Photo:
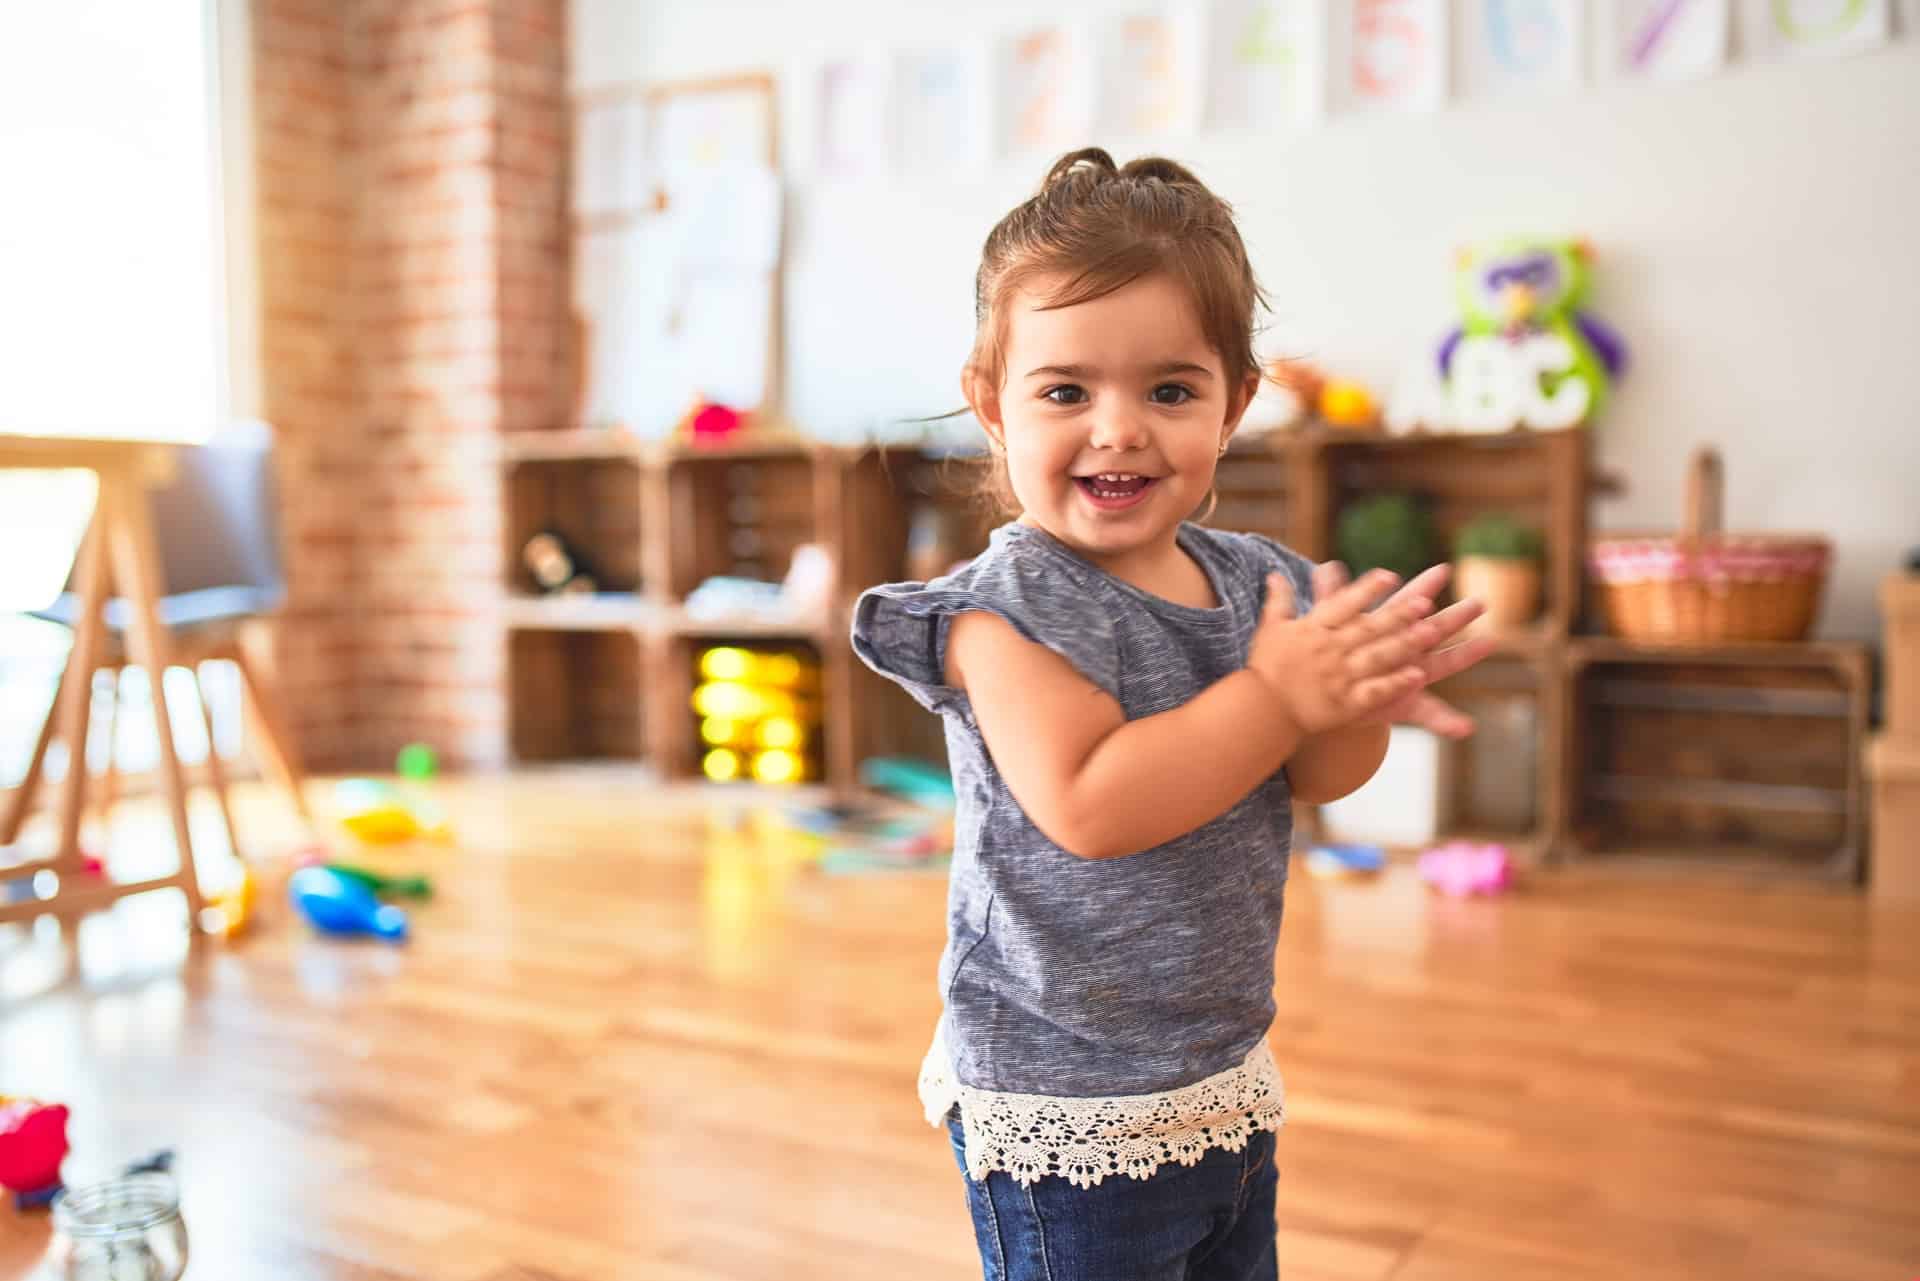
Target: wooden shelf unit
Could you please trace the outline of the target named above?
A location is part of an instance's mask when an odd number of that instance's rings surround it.
[[[1866,646],[1836,643],[1678,646],[1636,644],[1609,638],[1580,637],[1568,647],[1567,682],[1570,721],[1562,787],[1568,804],[1560,852],[1568,859],[1626,865],[1688,864],[1772,875],[1851,881],[1859,878],[1865,841],[1865,803],[1861,754],[1869,719],[1872,667]]]
[[[908,492],[883,480],[914,473],[915,452],[832,448],[805,441],[757,439],[738,447],[705,449],[639,440],[623,433],[568,429],[511,435],[501,449],[506,516],[503,566],[508,592],[503,612],[509,691],[509,743],[517,761],[603,760],[646,762],[668,779],[698,778],[697,719],[690,706],[698,650],[708,643],[798,649],[817,655],[824,669],[822,759],[829,785],[853,787],[858,760],[886,738],[856,725],[866,703],[851,690],[861,674],[846,638],[853,596],[905,561]],[[823,545],[836,569],[825,609],[804,617],[690,612],[686,599],[699,584],[718,574],[781,581],[799,545]],[[520,558],[527,538],[545,528],[562,533],[607,589],[592,595],[539,595]]]
[[[1864,788],[1860,769],[1872,685],[1866,648],[1844,644],[1648,646],[1583,633],[1589,505],[1593,496],[1619,487],[1594,471],[1584,431],[1472,436],[1382,437],[1315,427],[1271,438],[1260,447],[1288,463],[1274,497],[1290,546],[1319,561],[1333,555],[1336,522],[1345,503],[1370,494],[1407,491],[1426,499],[1443,542],[1481,511],[1509,512],[1541,528],[1547,545],[1542,617],[1533,627],[1500,635],[1496,656],[1437,690],[1480,721],[1476,737],[1454,747],[1452,835],[1505,841],[1527,859],[1565,859],[1612,866],[1707,868],[1843,880],[1858,879],[1864,838]]]
[[[1476,717],[1482,728],[1475,738],[1449,749],[1455,755],[1450,775],[1452,835],[1501,840],[1530,862],[1550,858],[1562,832],[1566,751],[1565,650],[1582,611],[1587,511],[1594,484],[1589,437],[1584,431],[1518,432],[1494,436],[1436,435],[1388,436],[1311,426],[1266,437],[1259,446],[1285,463],[1285,479],[1274,497],[1284,515],[1282,541],[1316,562],[1335,557],[1337,521],[1347,503],[1386,492],[1418,495],[1433,518],[1440,557],[1448,556],[1452,538],[1464,524],[1483,513],[1508,513],[1541,529],[1544,541],[1542,612],[1535,624],[1499,634],[1497,655],[1435,691]],[[1318,815],[1312,807],[1301,807],[1307,831],[1316,831]]]
[[[1711,866],[1844,879],[1858,875],[1864,833],[1859,762],[1872,677],[1864,648],[1844,645],[1646,646],[1582,633],[1588,501],[1600,490],[1585,432],[1520,433],[1491,437],[1385,437],[1311,428],[1237,442],[1222,464],[1214,525],[1268,533],[1315,560],[1330,557],[1341,506],[1360,496],[1400,490],[1426,499],[1443,540],[1481,512],[1510,512],[1541,527],[1546,541],[1544,612],[1533,626],[1500,635],[1496,656],[1438,690],[1481,721],[1477,737],[1452,749],[1454,834],[1506,841],[1527,859],[1568,858],[1612,865]],[[978,471],[969,459],[938,459],[909,446],[842,448],[773,440],[730,451],[656,445],[611,433],[558,431],[510,439],[505,450],[509,581],[522,590],[507,601],[514,750],[520,759],[645,759],[669,779],[698,776],[691,699],[695,650],[703,642],[809,646],[823,665],[823,764],[828,784],[851,790],[861,761],[877,754],[944,759],[943,727],[896,687],[865,670],[846,641],[852,602],[865,587],[916,576],[909,550],[918,517],[942,524],[952,555],[978,552],[995,520],[977,500]],[[692,618],[685,595],[714,573],[782,577],[798,544],[823,544],[836,567],[830,608],[819,618]],[[532,597],[518,563],[519,541],[550,522],[626,590],[590,597]]]

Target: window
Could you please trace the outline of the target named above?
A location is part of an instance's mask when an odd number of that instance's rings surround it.
[[[193,441],[207,438],[220,422],[255,411],[249,148],[245,0],[63,0],[59,3],[16,7],[0,18],[0,174],[0,433],[127,436]],[[0,785],[19,777],[67,649],[65,630],[24,618],[17,612],[46,605],[65,580],[91,501],[91,478],[84,474],[0,472],[0,675]]]

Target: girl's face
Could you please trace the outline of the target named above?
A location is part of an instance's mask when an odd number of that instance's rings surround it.
[[[1043,280],[1009,300],[1003,386],[970,388],[974,411],[988,431],[1003,445],[1012,487],[1028,521],[1100,564],[1170,545],[1178,525],[1201,507],[1211,487],[1217,459],[1252,395],[1254,380],[1229,382],[1220,357],[1208,344],[1187,291],[1168,277],[1155,273],[1090,302],[1045,310],[1044,298],[1063,281]]]

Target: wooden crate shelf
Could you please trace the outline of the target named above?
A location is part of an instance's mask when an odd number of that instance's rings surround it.
[[[1452,750],[1453,834],[1506,841],[1526,858],[1560,857],[1624,867],[1691,865],[1845,879],[1859,874],[1864,821],[1859,763],[1872,680],[1865,650],[1848,645],[1648,646],[1581,634],[1588,501],[1595,488],[1587,437],[1577,431],[1485,437],[1375,437],[1311,429],[1236,443],[1222,465],[1215,525],[1268,533],[1314,559],[1327,559],[1341,506],[1371,492],[1408,491],[1428,501],[1443,539],[1478,513],[1503,510],[1540,525],[1548,542],[1544,612],[1533,625],[1499,635],[1495,657],[1439,689],[1482,723],[1479,736]],[[830,785],[854,788],[860,761],[878,754],[944,759],[943,727],[896,687],[864,669],[846,641],[852,601],[866,586],[938,573],[982,548],[995,518],[980,500],[977,463],[896,446],[839,449],[766,440],[740,450],[704,451],[581,431],[510,440],[502,455],[508,501],[507,628],[514,754],[521,759],[644,759],[669,778],[698,777],[693,658],[703,644],[805,645],[821,659],[823,721],[817,757]],[[685,596],[711,575],[740,574],[779,580],[802,543],[827,547],[836,572],[825,611],[807,618],[693,618]],[[528,596],[514,541],[557,527],[623,591],[595,597]]]
[[[518,760],[644,759],[670,779],[697,777],[691,671],[696,654],[704,644],[796,645],[818,654],[828,677],[820,752],[830,783],[850,788],[857,764],[851,720],[863,712],[848,687],[853,677],[846,607],[857,590],[876,581],[877,563],[865,552],[876,531],[905,530],[904,499],[888,487],[862,486],[849,479],[873,465],[873,450],[843,450],[773,438],[716,450],[647,441],[612,432],[558,430],[510,436],[501,450],[506,516],[504,627],[509,656],[510,740]],[[685,607],[692,590],[715,575],[782,580],[799,546],[824,546],[837,570],[824,608],[802,617],[695,614]],[[536,595],[520,555],[528,536],[549,528],[562,534],[613,591],[587,595]],[[584,703],[588,685],[608,686]]]
[[[581,630],[514,630],[507,631],[507,667],[510,696],[509,743],[515,760],[527,763],[596,760],[642,761],[647,755],[648,700],[645,694],[646,646],[638,636],[617,631]]]
[[[538,596],[510,594],[505,603],[505,618],[509,626],[520,630],[641,632],[659,627],[664,616],[660,608],[636,593]]]
[[[528,540],[540,532],[557,532],[586,564],[602,593],[633,594],[642,589],[642,468],[630,457],[513,458],[505,476],[504,573],[510,592],[532,594],[539,588],[522,558]]]
[[[1317,562],[1335,556],[1335,533],[1342,509],[1359,498],[1401,492],[1421,498],[1432,517],[1440,543],[1434,555],[1447,558],[1454,535],[1471,519],[1489,513],[1507,513],[1540,529],[1545,541],[1540,635],[1545,642],[1570,635],[1580,620],[1587,536],[1587,508],[1592,491],[1591,442],[1586,431],[1516,432],[1501,435],[1381,436],[1308,427],[1279,438],[1291,472],[1287,542]]]
[[[1562,851],[1568,858],[1633,866],[1680,860],[1690,865],[1840,880],[1858,879],[1864,842],[1865,811],[1860,758],[1870,706],[1871,668],[1866,647],[1843,644],[1648,646],[1609,638],[1582,638],[1570,643],[1567,676],[1571,720],[1563,784],[1569,803]]]

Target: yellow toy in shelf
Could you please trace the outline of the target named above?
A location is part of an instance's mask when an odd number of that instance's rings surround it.
[[[691,705],[700,716],[699,735],[703,747],[702,774],[712,782],[729,782],[747,779],[770,784],[798,783],[817,776],[818,770],[808,745],[818,737],[821,715],[817,696],[821,676],[817,660],[787,651],[763,651],[724,645],[702,650],[696,662],[701,681],[694,691]]]

